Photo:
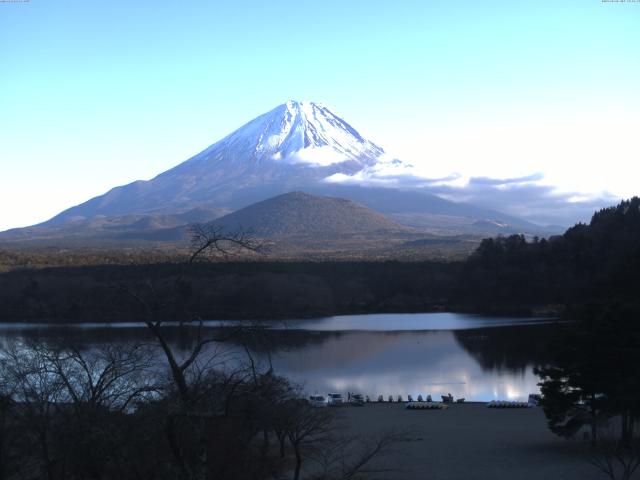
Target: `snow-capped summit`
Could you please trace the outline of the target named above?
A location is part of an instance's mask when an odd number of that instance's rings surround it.
[[[362,137],[354,128],[324,105],[319,103],[290,100],[283,104],[251,121],[192,159],[191,163],[195,163],[205,158],[211,159],[211,154],[224,150],[224,156],[228,160],[230,156],[240,157],[243,162],[261,163],[272,160],[290,164],[303,163],[315,166],[326,166],[347,161],[356,161],[363,165],[371,165],[384,153],[383,149]]]

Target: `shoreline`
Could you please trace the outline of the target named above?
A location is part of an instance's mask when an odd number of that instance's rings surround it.
[[[561,316],[541,314],[536,315],[498,314],[464,310],[425,309],[421,311],[395,311],[391,312],[379,311],[306,316],[301,316],[266,318],[240,318],[177,320],[162,320],[163,325],[172,328],[193,325],[198,325],[201,321],[204,327],[213,328],[225,328],[250,324],[253,322],[255,327],[272,329],[274,325],[281,323],[292,322],[308,323],[323,320],[356,317],[372,317],[392,315],[409,316],[447,314],[471,317],[482,317],[505,321],[514,320],[514,324],[539,324],[565,321]],[[136,328],[145,326],[144,321],[128,320],[102,321],[76,321],[43,319],[39,320],[8,321],[0,319],[0,329],[13,327],[20,328]],[[318,331],[371,331],[370,327],[338,330],[321,329]],[[303,328],[294,328],[290,326],[286,329],[316,331],[315,329]],[[395,329],[391,331],[415,331],[410,329]],[[477,328],[489,327],[487,325],[483,325]],[[379,331],[390,331],[386,328]],[[439,329],[453,329],[451,328],[436,328]],[[504,323],[496,326],[504,326]]]

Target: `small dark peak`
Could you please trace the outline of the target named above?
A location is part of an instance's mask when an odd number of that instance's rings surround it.
[[[387,231],[407,231],[407,228],[371,209],[347,199],[341,198],[318,196],[300,191],[292,191],[251,205],[218,219],[214,222],[228,230],[250,230],[260,236],[268,237],[310,235],[334,237],[361,233]]]

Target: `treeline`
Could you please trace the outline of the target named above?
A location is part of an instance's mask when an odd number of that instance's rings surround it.
[[[40,249],[24,250],[0,248],[0,273],[18,269],[32,269],[54,267],[77,267],[95,265],[139,265],[163,263],[180,263],[186,261],[189,255],[185,249],[169,248],[157,249],[128,248],[116,250],[71,248],[59,249]]]
[[[466,288],[470,288],[479,300],[507,304],[534,300],[567,305],[566,317],[574,321],[559,328],[560,332],[550,344],[548,362],[535,370],[541,380],[542,405],[551,431],[563,437],[589,439],[591,446],[587,459],[608,478],[631,479],[640,465],[640,371],[637,367],[640,359],[640,199],[635,197],[614,207],[603,209],[594,215],[589,225],[578,224],[559,237],[526,243],[520,236],[484,241],[462,270],[467,280]]]
[[[125,321],[140,320],[146,312],[136,296],[156,305],[160,316],[167,320],[187,320],[194,317],[209,319],[276,318],[311,317],[348,313],[429,311],[443,308],[455,282],[459,264],[431,262],[211,262],[197,263],[187,267],[184,263],[166,263],[143,265],[110,265],[14,270],[0,275],[0,322],[37,321],[82,322]]]
[[[15,268],[0,275],[0,321],[129,321],[138,319],[143,313],[133,291],[155,303],[165,319],[187,319],[191,316],[210,319],[235,318],[287,318],[377,312],[402,312],[431,311],[444,309],[502,314],[529,314],[546,311],[554,315],[563,310],[576,317],[587,303],[639,303],[637,291],[640,282],[640,198],[635,198],[595,213],[589,225],[577,224],[561,236],[530,241],[519,235],[483,240],[478,249],[464,262],[341,261],[305,262],[269,261],[210,261],[188,265],[187,256],[177,253],[173,256],[151,254],[147,257],[107,256],[109,261],[102,264],[40,268]]]
[[[594,214],[590,224],[579,224],[567,230],[564,235],[528,242],[521,236],[501,237],[483,240],[476,252],[465,262],[461,270],[459,288],[456,296],[466,304],[480,309],[493,305],[502,308],[514,308],[518,305],[541,305],[558,304],[570,307],[572,315],[579,315],[587,304],[637,304],[640,300],[637,292],[640,285],[640,198],[635,197],[616,206],[601,210]]]

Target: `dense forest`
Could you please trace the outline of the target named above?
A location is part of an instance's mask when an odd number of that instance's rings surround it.
[[[144,254],[111,252],[100,255],[68,255],[68,265],[40,268],[49,261],[46,254],[26,255],[0,251],[8,271],[0,274],[0,321],[132,321],[143,315],[140,299],[153,306],[163,319],[216,318],[289,318],[353,313],[452,310],[507,314],[565,313],[574,316],[591,304],[636,303],[640,274],[640,199],[636,197],[595,213],[590,224],[577,224],[561,236],[529,240],[520,235],[485,239],[465,262],[337,261],[314,262],[213,260],[189,264],[185,255],[154,252]],[[60,264],[65,256],[57,253],[53,261]]]
[[[458,296],[465,304],[483,308],[489,305],[505,308],[520,305],[541,305],[558,304],[580,310],[588,304],[637,303],[640,280],[640,198],[635,197],[614,207],[603,209],[594,214],[590,224],[578,224],[566,231],[564,235],[528,242],[521,236],[500,237],[493,239],[485,239],[474,254],[466,261],[460,272],[461,281]]]
[[[210,262],[193,265],[187,269],[182,264],[164,263],[145,265],[113,265],[16,270],[0,275],[0,321],[129,321],[138,319],[144,312],[132,293],[156,304],[163,319],[182,320],[198,317],[210,319],[310,317],[346,313],[425,311],[443,308],[459,265],[446,263],[374,262]]]

